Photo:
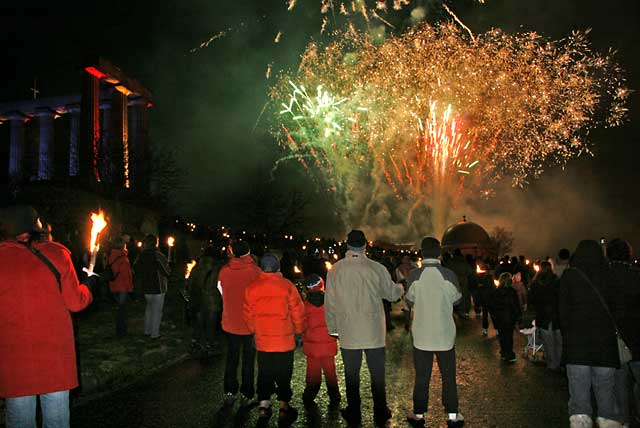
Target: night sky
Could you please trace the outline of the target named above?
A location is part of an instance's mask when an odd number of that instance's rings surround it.
[[[78,68],[83,53],[92,52],[109,59],[147,86],[154,94],[151,129],[152,145],[176,149],[178,162],[186,171],[185,189],[175,203],[180,214],[201,221],[231,224],[244,216],[251,190],[261,186],[298,187],[312,193],[315,188],[293,164],[277,171],[274,182],[267,181],[279,149],[269,133],[269,118],[267,114],[255,125],[267,98],[270,81],[265,78],[266,65],[272,62],[274,71],[296,66],[304,46],[313,37],[320,38],[321,15],[319,11],[320,0],[299,0],[295,9],[287,13],[285,0],[186,0],[171,2],[119,0],[108,2],[86,2],[81,6],[68,6],[61,2],[21,6],[16,2],[0,5],[0,44],[2,51],[0,101],[28,98],[35,76],[43,97],[79,92]],[[514,231],[519,249],[543,252],[562,246],[574,247],[578,239],[621,236],[640,246],[639,145],[638,93],[631,97],[629,122],[622,127],[595,131],[591,137],[596,157],[572,160],[565,171],[553,170],[524,190],[503,189],[495,200],[479,205],[473,213],[462,213],[490,228],[499,223]],[[576,29],[592,28],[589,38],[597,51],[615,48],[631,89],[640,87],[640,48],[637,0],[487,0],[485,6],[463,0],[451,3],[462,18],[476,33],[498,26],[506,31],[533,30],[556,40]],[[335,234],[335,216],[322,195],[313,195],[310,211],[310,230]],[[189,51],[222,30],[227,34],[194,53]],[[417,0],[412,5],[434,10],[435,1]],[[281,43],[273,44],[278,31],[284,32]],[[395,22],[402,22],[403,14],[398,13]]]

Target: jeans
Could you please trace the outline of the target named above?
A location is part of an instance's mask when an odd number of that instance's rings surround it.
[[[543,345],[547,367],[550,369],[556,369],[560,368],[562,348],[562,336],[560,330],[551,328],[551,324],[546,328],[539,328],[540,336]]]
[[[415,381],[413,395],[413,410],[415,414],[422,414],[426,412],[428,408],[429,394],[429,387],[432,371],[434,353],[436,357],[442,380],[442,402],[445,409],[445,413],[458,413],[458,399],[456,377],[456,360],[455,347],[447,351],[426,351],[420,350],[414,347],[413,351],[415,371]]]
[[[332,402],[340,401],[340,394],[338,384],[335,362],[335,358],[332,356],[317,357],[307,356],[306,385],[303,396],[304,401],[311,401],[315,399],[321,387],[322,373],[324,371],[325,380],[329,397]]]
[[[631,382],[632,384],[631,389],[632,393],[631,406],[631,413],[638,419],[640,419],[640,361],[631,361],[629,364],[630,371],[632,376]]]
[[[368,368],[370,373],[371,385],[374,407],[374,414],[384,414],[387,408],[385,377],[385,347],[380,348],[352,350],[341,348],[342,359],[343,358],[347,398],[348,408],[353,412],[359,412],[361,403],[360,392],[360,372],[362,361],[362,354],[364,350]]]
[[[145,294],[146,303],[145,316],[145,335],[148,335],[153,338],[159,337],[159,332],[162,316],[165,294],[161,293],[159,294]]]
[[[254,374],[255,348],[253,335],[237,335],[226,332],[228,345],[227,354],[224,377],[224,393],[236,394],[239,387],[237,377],[237,370],[240,358],[241,347],[242,349],[242,383],[240,387],[240,391],[246,398],[253,398],[255,393],[254,380]]]
[[[629,364],[624,364],[615,373],[615,399],[616,409],[622,416],[621,422],[630,422],[630,409],[629,404],[631,381],[631,373]]]
[[[116,337],[122,337],[126,336],[127,332],[127,308],[128,292],[117,292],[112,294],[118,305],[116,319]]]
[[[257,352],[258,371],[257,386],[257,397],[259,401],[271,401],[271,395],[275,392],[279,401],[288,402],[292,399],[293,393],[291,386],[291,381],[293,370],[293,366],[294,350],[286,352]]]
[[[568,380],[570,397],[568,407],[569,415],[575,415],[580,414],[593,415],[593,410],[591,404],[591,390],[593,390],[597,405],[597,416],[613,420],[622,420],[623,417],[616,405],[615,398],[615,375],[616,369],[608,367],[598,367],[568,364],[566,368]]]
[[[44,428],[69,428],[70,424],[69,407],[69,390],[44,394],[40,395],[41,408]],[[12,398],[6,398],[6,410],[5,419],[7,428],[36,428],[36,411],[37,395]]]

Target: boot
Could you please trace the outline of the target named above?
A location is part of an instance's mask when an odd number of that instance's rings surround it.
[[[597,418],[597,423],[599,428],[618,428],[622,427],[622,424],[618,421],[607,419],[600,417]]]
[[[589,415],[581,414],[576,415],[571,415],[569,421],[570,419],[570,428],[593,428],[593,421]]]

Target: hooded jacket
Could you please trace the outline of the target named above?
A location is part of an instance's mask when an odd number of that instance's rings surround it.
[[[313,357],[318,357],[335,356],[337,353],[337,342],[336,338],[329,335],[326,325],[325,316],[324,300],[325,296],[323,291],[316,291],[307,293],[307,298],[304,303],[305,311],[305,319],[304,332],[302,336],[303,344],[303,351],[306,356]]]
[[[522,318],[522,313],[517,293],[513,287],[509,286],[500,286],[492,292],[490,299],[489,307],[492,314],[495,325],[498,330],[505,329],[505,330],[512,329],[518,320]]]
[[[31,244],[47,257],[60,273],[62,291],[52,271],[26,247],[16,241],[0,242],[0,397],[16,397],[42,394],[72,389],[78,385],[73,328],[70,313],[80,311],[91,303],[92,296],[87,286],[79,284],[71,259],[69,250],[55,242],[36,242]]]
[[[384,347],[386,332],[383,299],[393,302],[399,299],[403,293],[403,286],[393,282],[387,269],[381,264],[367,258],[364,252],[359,252],[348,250],[345,258],[336,262],[328,273],[325,294],[325,316],[328,332],[332,334],[338,334],[341,348],[348,349],[371,349]]]
[[[560,323],[563,339],[563,361],[567,364],[582,365],[600,367],[619,367],[619,359],[614,325],[592,287],[575,268],[583,272],[594,286],[598,289],[605,300],[609,300],[608,297],[611,285],[616,280],[605,259],[602,249],[596,241],[587,240],[579,243],[571,260],[570,267],[561,276],[558,296]]]
[[[111,270],[115,276],[114,280],[109,282],[110,291],[114,293],[121,292],[126,292],[128,293],[133,291],[133,278],[129,260],[128,258],[127,251],[122,249],[112,249],[107,260],[107,264],[111,266]]]
[[[249,254],[238,258],[232,258],[220,271],[218,279],[222,292],[223,307],[222,322],[222,328],[226,332],[238,335],[247,335],[252,333],[247,326],[243,317],[243,305],[245,296],[245,292],[250,283],[259,277],[262,272]]]
[[[456,328],[453,316],[453,307],[461,299],[462,294],[459,288],[459,277],[451,270],[441,266],[439,259],[424,259],[423,268],[412,272],[408,279],[409,286],[405,299],[414,305],[414,319],[412,325],[412,331],[414,347],[424,351],[448,351],[454,347],[456,335]]]
[[[531,286],[530,297],[530,301],[535,311],[535,316],[536,326],[541,329],[549,329],[549,324],[551,324],[551,330],[559,330],[558,299],[558,289],[559,281],[556,275],[552,272],[547,273],[543,272],[536,276]]]
[[[614,261],[610,264],[614,274],[618,281],[614,282],[611,288],[609,304],[623,339],[631,351],[633,361],[640,361],[640,272],[629,263],[618,261]]]
[[[304,306],[296,287],[279,272],[263,273],[247,287],[243,307],[243,317],[249,331],[255,335],[255,343],[257,351],[266,352],[287,352],[295,349],[295,335],[304,332]]]

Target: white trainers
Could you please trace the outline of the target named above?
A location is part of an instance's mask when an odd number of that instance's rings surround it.
[[[487,336],[488,334],[488,329],[483,328],[482,330],[482,334],[483,336]]]
[[[593,428],[593,422],[590,416],[585,414],[577,414],[575,415],[571,415],[569,419],[570,421],[570,428]]]
[[[450,413],[448,414],[447,427],[450,428],[459,428],[464,426],[464,418],[462,414],[460,413]]]
[[[618,428],[623,427],[621,423],[615,420],[612,420],[600,417],[597,417],[597,423],[599,428]]]
[[[226,393],[224,399],[224,404],[225,406],[229,406],[233,404],[235,400],[235,394],[230,393]]]

